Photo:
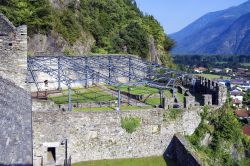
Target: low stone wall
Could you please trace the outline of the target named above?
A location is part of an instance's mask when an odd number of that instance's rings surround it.
[[[3,79],[0,75],[0,136],[0,165],[32,165],[32,137],[31,116],[32,112],[31,99],[30,94],[23,89],[17,86],[9,80]]]
[[[32,99],[32,111],[59,111],[59,106],[52,101],[48,100],[42,100],[36,99]]]
[[[62,164],[64,157],[64,145],[59,144],[64,140],[68,138],[68,154],[72,156],[72,161],[73,163],[81,161],[106,159],[142,157],[158,155],[162,155],[169,144],[174,134],[177,132],[188,134],[192,134],[200,122],[199,111],[184,111],[183,116],[176,121],[164,120],[163,116],[166,110],[158,109],[152,109],[146,110],[123,111],[119,113],[115,111],[93,112],[83,112],[79,113],[69,112],[33,112],[33,131],[34,153],[34,159],[46,164],[47,160],[47,153],[48,147],[56,147],[56,164]],[[121,117],[127,117],[125,116],[142,117],[141,126],[132,134],[127,133],[121,126]]]

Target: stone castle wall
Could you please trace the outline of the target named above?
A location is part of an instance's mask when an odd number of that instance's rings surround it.
[[[62,144],[63,140],[68,139],[68,152],[72,157],[72,162],[77,162],[81,161],[122,158],[141,157],[159,155],[163,155],[174,134],[178,132],[186,134],[192,134],[200,123],[200,119],[198,111],[185,111],[182,117],[175,121],[163,120],[165,110],[159,109],[153,109],[149,110],[122,111],[120,114],[115,111],[93,112],[84,112],[80,113],[68,112],[33,112],[33,131],[34,153],[34,162],[36,163],[47,162],[47,153],[49,147],[56,147],[56,164],[62,164],[65,150]],[[142,118],[141,125],[134,133],[128,134],[121,126],[121,117],[128,117],[126,116],[140,117]]]
[[[0,53],[1,51],[0,58],[0,76],[13,82],[17,85],[25,89],[29,89],[27,87],[26,81],[27,69],[27,26],[21,26],[16,28],[5,16],[0,13]]]
[[[221,106],[226,102],[227,96],[227,90],[226,86],[220,84],[207,78],[201,77],[197,77],[195,85],[193,89],[194,92],[192,93],[201,94],[202,101],[201,102],[203,106],[205,104],[210,105],[216,105]]]
[[[5,16],[0,13],[0,127],[0,165],[32,165],[32,133],[31,118],[32,111],[31,100],[31,96],[29,92],[29,89],[26,83],[27,65],[27,26],[21,26],[16,28]]]
[[[23,89],[17,86],[9,80],[3,79],[0,75],[0,134],[0,165],[32,165],[32,141],[31,118],[31,99],[30,94]]]

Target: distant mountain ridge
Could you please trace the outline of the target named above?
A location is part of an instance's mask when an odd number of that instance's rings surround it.
[[[169,36],[176,40],[176,47],[172,51],[173,54],[239,54],[250,55],[249,31],[250,27],[250,0],[238,6],[229,8],[225,10],[214,12],[209,13],[203,16],[180,31]]]

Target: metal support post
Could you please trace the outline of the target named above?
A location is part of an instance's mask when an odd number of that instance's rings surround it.
[[[68,111],[71,112],[72,110],[72,99],[71,96],[72,98],[71,93],[71,87],[72,86],[68,85]]]
[[[120,93],[120,89],[118,89],[118,110],[116,111],[120,112],[120,102],[121,98]]]
[[[163,95],[164,91],[163,90],[159,90],[160,96],[160,106],[163,107]]]
[[[68,148],[67,145],[68,147],[67,143],[67,139],[65,139],[65,165],[68,166],[68,153],[67,150]]]
[[[100,67],[101,62],[100,61],[100,57],[98,55],[98,68],[97,79],[97,83],[101,82],[100,81],[100,71],[101,65]]]
[[[61,59],[59,55],[58,60],[58,76],[57,74],[58,78],[58,88],[56,89],[61,90],[61,72],[62,68],[61,63]]]
[[[62,145],[64,145],[65,154],[64,165],[65,166],[67,166],[71,164],[69,163],[68,162],[68,147],[67,143],[68,145],[68,140],[66,139],[62,141],[61,144]]]
[[[112,60],[110,56],[108,57],[109,65],[108,63],[109,77],[109,84],[111,84],[112,76]]]
[[[88,61],[88,57],[85,57],[85,88],[88,88],[88,78],[89,72]]]
[[[131,56],[129,56],[129,82],[131,82],[131,81],[132,75],[131,77],[132,73],[131,74],[132,67]]]
[[[131,89],[132,88],[128,87],[128,105],[130,105],[130,93]]]

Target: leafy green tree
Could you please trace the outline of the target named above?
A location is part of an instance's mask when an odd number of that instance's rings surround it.
[[[135,0],[80,0],[79,3],[73,0],[69,3],[60,8],[55,8],[50,4],[49,0],[35,0],[31,1],[25,0],[0,0],[0,12],[4,13],[16,26],[24,24],[28,25],[28,35],[31,36],[36,33],[49,34],[52,32],[56,32],[62,36],[67,41],[72,44],[78,41],[84,42],[86,39],[83,34],[91,34],[95,40],[95,44],[92,48],[93,53],[126,53],[139,55],[143,58],[148,58],[149,52],[149,39],[153,38],[155,47],[163,64],[174,67],[171,56],[169,54],[169,50],[173,47],[174,43],[171,39],[167,37],[162,26],[159,23],[153,16],[143,14],[138,8]],[[58,3],[66,3],[63,1],[58,1]]]

